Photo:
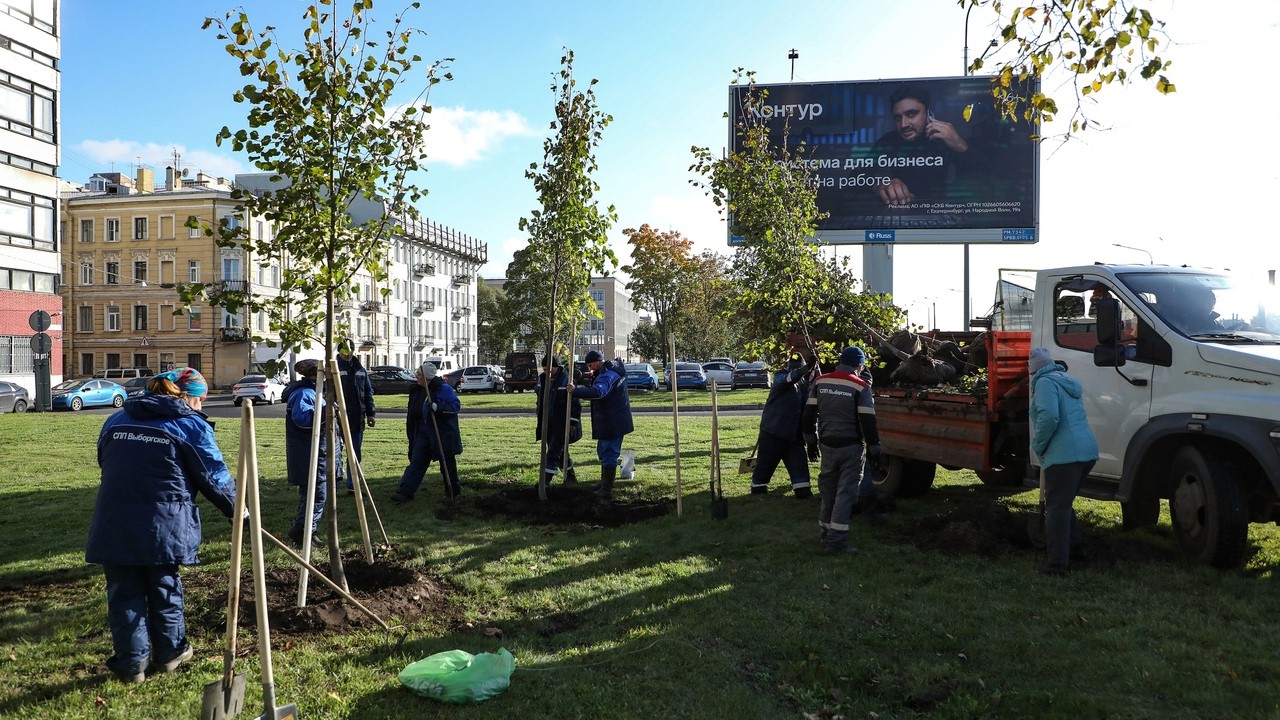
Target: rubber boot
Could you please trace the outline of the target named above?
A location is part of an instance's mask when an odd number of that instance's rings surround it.
[[[598,497],[607,499],[612,497],[612,489],[617,473],[617,466],[610,466],[601,468],[601,482],[598,489],[594,493]]]
[[[570,468],[566,470],[565,475],[564,483],[568,485],[569,484],[576,484],[577,482],[576,473],[574,468],[570,467]]]

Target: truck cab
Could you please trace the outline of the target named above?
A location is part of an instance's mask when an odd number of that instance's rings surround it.
[[[1242,559],[1249,523],[1280,521],[1280,307],[1275,286],[1248,285],[1228,273],[1181,267],[1092,265],[1040,271],[1037,275],[1031,345],[1045,347],[1085,388],[1085,408],[1101,454],[1081,495],[1122,502],[1125,528],[1156,524],[1160,500],[1168,500],[1174,534],[1185,553],[1217,567],[1231,567]]]

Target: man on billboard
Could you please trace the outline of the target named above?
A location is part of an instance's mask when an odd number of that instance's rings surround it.
[[[880,201],[891,207],[907,205],[914,202],[946,199],[946,185],[955,180],[962,158],[969,150],[969,144],[958,132],[953,124],[935,118],[930,108],[931,99],[929,91],[921,85],[906,85],[896,89],[890,97],[889,102],[895,129],[882,135],[872,148],[872,157],[887,158],[888,178],[875,189]]]

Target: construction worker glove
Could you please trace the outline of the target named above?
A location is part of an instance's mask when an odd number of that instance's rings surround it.
[[[375,426],[375,418],[371,415],[366,416],[366,421],[367,427],[372,428]]]

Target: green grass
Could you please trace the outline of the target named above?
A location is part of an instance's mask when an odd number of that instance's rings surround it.
[[[464,409],[473,410],[498,410],[502,409],[531,410],[535,407],[535,394],[531,391],[512,393],[460,393],[460,400]],[[719,390],[715,395],[719,407],[741,407],[762,408],[769,390],[754,388],[731,391]],[[654,391],[633,391],[628,394],[633,408],[670,408],[672,404],[671,393],[664,390]],[[694,409],[709,410],[711,405],[711,392],[683,390],[677,393],[677,401],[682,409]],[[377,396],[376,401],[379,408],[403,408],[407,402],[408,395],[391,395],[387,396]]]
[[[1034,506],[1035,492],[986,489],[967,472],[940,472],[933,493],[900,505],[885,526],[854,525],[855,557],[831,557],[817,550],[816,505],[782,495],[783,472],[774,477],[775,494],[753,497],[735,467],[754,442],[757,417],[722,417],[720,435],[729,520],[713,521],[708,512],[710,419],[685,417],[679,428],[684,513],[621,528],[533,526],[461,512],[449,521],[435,516],[442,488],[435,473],[408,506],[378,503],[388,531],[404,556],[456,587],[465,625],[420,621],[398,651],[380,631],[359,631],[281,645],[274,656],[277,699],[298,704],[302,718],[468,717],[473,718],[1025,718],[1271,718],[1279,716],[1280,676],[1277,576],[1280,542],[1275,527],[1252,527],[1250,560],[1239,571],[1219,572],[1180,561],[1165,518],[1158,528],[1122,535],[1117,506],[1082,500],[1077,504],[1090,539],[1109,550],[1109,559],[1060,579],[1034,574],[1037,552],[1014,549],[984,557],[943,536],[926,543],[912,533],[949,509],[1001,503],[1020,511]],[[98,478],[93,449],[102,416],[32,414],[0,416],[0,505],[0,716],[31,718],[188,718],[197,715],[203,686],[221,677],[221,637],[196,632],[197,659],[178,672],[129,687],[106,678],[102,661],[111,653],[101,573],[82,560]],[[401,689],[395,675],[409,662],[443,650],[487,651],[506,646],[519,663],[509,691],[469,709],[436,704]],[[537,450],[530,417],[464,416],[460,472],[471,496],[534,481]],[[638,482],[618,484],[621,498],[674,496],[673,433],[670,416],[641,414],[625,446],[638,451]],[[258,441],[267,528],[283,530],[291,521],[296,494],[284,482],[282,421],[260,420]],[[365,435],[366,465],[377,500],[391,493],[404,465],[403,422],[391,414]],[[204,502],[203,565],[184,569],[184,578],[224,576],[230,532]],[[256,650],[237,664],[251,675],[245,718],[261,713]],[[237,453],[238,425],[223,419],[216,432],[229,459]],[[596,464],[590,440],[574,447],[585,481],[594,478]],[[359,537],[348,502],[340,519],[346,545]],[[284,566],[283,556],[271,550],[268,563]]]

